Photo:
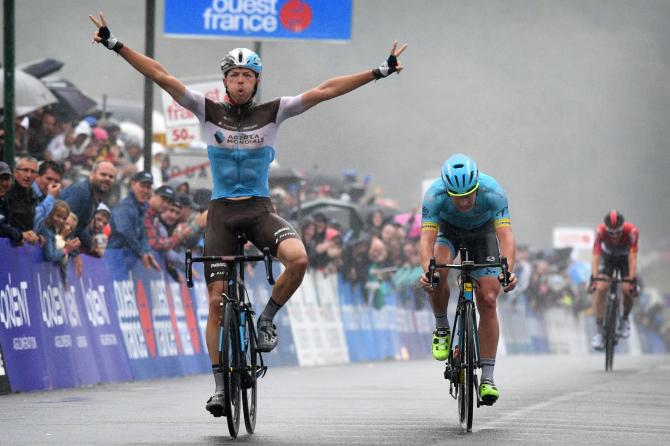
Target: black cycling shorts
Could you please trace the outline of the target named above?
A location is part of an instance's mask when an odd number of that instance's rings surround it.
[[[459,248],[464,247],[468,249],[469,260],[479,263],[495,263],[499,261],[499,248],[494,225],[493,219],[481,226],[473,229],[464,229],[451,225],[445,221],[440,222],[437,240],[437,243],[448,247],[455,258],[458,253]],[[500,268],[487,268],[476,271],[472,274],[474,277],[487,276],[497,276],[501,272]]]
[[[628,276],[628,255],[610,255],[602,252],[601,256],[600,263],[598,267],[598,272],[607,276],[612,277],[615,267],[618,267],[621,273],[621,277],[623,278]]]
[[[300,239],[299,235],[291,225],[275,213],[270,199],[265,197],[253,197],[245,200],[216,199],[210,202],[205,235],[204,255],[238,255],[240,251],[237,233],[241,232],[261,251],[266,247],[270,248],[271,254],[276,257],[279,244],[284,240],[293,238]],[[225,264],[219,263],[205,263],[205,282],[210,283],[215,281],[224,280],[226,272]]]

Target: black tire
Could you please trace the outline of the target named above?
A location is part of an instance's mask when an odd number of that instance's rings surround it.
[[[608,298],[606,306],[606,315],[604,331],[605,331],[605,371],[613,371],[613,362],[614,358],[616,341],[617,341],[616,337],[618,308],[618,295],[613,299]]]
[[[474,307],[472,302],[466,302],[464,307],[463,328],[462,336],[460,338],[460,345],[461,367],[459,375],[459,389],[458,393],[459,415],[459,419],[461,426],[469,432],[472,430],[473,421],[475,376],[474,373],[475,368],[474,359],[475,355],[474,348]]]
[[[236,312],[233,303],[230,302],[225,304],[224,313],[224,323],[223,336],[220,354],[220,363],[223,371],[225,392],[225,400],[228,430],[232,438],[237,437],[239,429],[241,398],[240,374],[239,331]]]
[[[245,348],[245,352],[243,356],[243,365],[246,370],[246,378],[242,381],[247,383],[243,386],[242,392],[243,412],[246,431],[250,434],[254,433],[256,423],[257,403],[257,352],[254,334],[254,329],[253,320],[249,314],[247,314],[246,321],[245,337],[244,342]]]

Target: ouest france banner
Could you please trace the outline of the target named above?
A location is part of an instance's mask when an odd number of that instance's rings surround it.
[[[206,38],[234,38],[254,40],[275,40],[279,39],[304,40],[346,41],[351,39],[352,0],[165,0],[164,34],[169,37]]]

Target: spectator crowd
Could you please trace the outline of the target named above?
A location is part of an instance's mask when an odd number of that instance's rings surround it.
[[[210,189],[191,189],[189,182],[171,178],[166,168],[170,161],[162,147],[156,145],[150,172],[144,171],[143,149],[139,139],[123,132],[120,125],[112,120],[89,116],[77,122],[65,122],[47,108],[16,120],[14,168],[0,161],[0,237],[8,238],[14,246],[25,244],[41,246],[45,261],[53,262],[67,281],[68,262],[72,262],[76,273],[82,273],[81,255],[103,257],[106,249],[128,249],[146,268],[163,269],[177,281],[184,266],[184,251],[202,249]],[[301,235],[308,253],[309,267],[324,274],[340,274],[344,280],[360,290],[367,304],[381,307],[390,288],[408,290],[418,309],[428,303],[417,282],[422,272],[418,248],[421,214],[400,211],[394,201],[384,197],[380,189],[370,187],[370,179],[351,170],[338,177],[299,173],[288,178],[275,177],[271,171],[271,192],[276,211],[294,224]],[[510,302],[527,304],[531,311],[540,312],[553,307],[567,307],[577,314],[590,311],[591,301],[586,289],[591,267],[571,259],[571,250],[535,250],[519,246],[516,268],[519,284],[513,292],[502,297]],[[670,348],[670,326],[650,313],[648,306],[640,309],[639,322],[667,333],[667,343]]]

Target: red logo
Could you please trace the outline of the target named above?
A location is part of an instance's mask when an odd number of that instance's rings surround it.
[[[152,321],[151,312],[147,296],[142,281],[138,280],[137,283],[137,302],[140,321],[146,343],[151,357],[156,357],[157,353]]]
[[[308,28],[312,20],[312,11],[308,3],[300,0],[288,0],[282,7],[279,14],[279,17],[282,24],[287,30],[298,33]]]

